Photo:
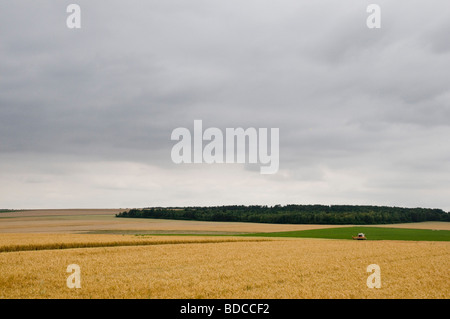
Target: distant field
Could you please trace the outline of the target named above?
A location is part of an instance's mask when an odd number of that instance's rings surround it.
[[[398,228],[420,229],[442,230],[450,230],[450,222],[432,221],[426,221],[428,222],[406,223],[393,224],[375,225],[366,225],[364,226],[371,227],[377,227]]]
[[[411,229],[399,228],[373,227],[361,227],[347,227],[320,229],[297,231],[266,233],[260,233],[246,234],[242,236],[281,237],[312,238],[343,239],[352,240],[352,236],[356,236],[360,232],[364,233],[368,240],[401,240],[424,241],[450,241],[450,230]]]
[[[46,210],[28,210],[5,213],[0,213],[0,233],[88,233],[125,234],[178,233],[182,234],[189,233],[209,234],[213,233],[220,234],[228,234],[293,231],[342,227],[349,227],[353,225],[318,225],[310,224],[306,225],[250,223],[236,222],[215,222],[180,220],[116,218],[115,214],[124,209],[50,209]],[[422,222],[418,223],[411,223],[388,225],[377,225],[377,227],[431,229],[450,230],[450,222]]]
[[[88,210],[82,209],[58,210],[35,210],[0,214],[0,233],[107,233],[112,234],[117,233],[121,234],[126,230],[127,234],[134,233],[147,233],[156,232],[160,233],[166,231],[173,233],[181,233],[189,232],[206,233],[210,232],[227,233],[270,232],[335,227],[330,225],[298,225],[276,224],[249,223],[229,222],[213,222],[180,220],[116,218],[115,215],[120,210],[116,209],[90,209]]]

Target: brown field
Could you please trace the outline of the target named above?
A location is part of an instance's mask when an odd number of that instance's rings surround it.
[[[302,230],[333,227],[347,227],[352,225],[297,225],[252,223],[218,222],[187,221],[177,220],[145,219],[116,218],[115,214],[125,209],[50,209],[48,210],[33,210],[8,213],[0,213],[0,233],[87,233],[91,232],[112,233],[158,233],[163,232],[190,233],[194,232],[206,234],[211,233],[236,233],[270,232]],[[422,223],[413,223],[386,225],[375,225],[379,227],[392,227],[450,230],[450,222],[424,222]]]
[[[235,233],[268,232],[315,229],[317,228],[336,227],[332,225],[293,225],[227,222],[213,222],[193,221],[150,219],[116,218],[115,214],[123,210],[112,209],[94,210],[77,210],[73,209],[71,210],[43,210],[27,211],[8,213],[0,213],[0,233],[76,233],[99,232],[108,232],[115,233],[118,231],[127,231],[135,233],[162,232],[175,232],[180,233],[187,232],[210,233]]]
[[[42,210],[0,214],[0,298],[227,298],[417,298],[448,299],[450,295],[450,242],[362,241],[288,238],[262,238],[207,236],[135,236],[131,233],[173,232],[194,233],[225,233],[270,232],[331,227],[335,225],[286,225],[114,218],[115,210]],[[68,264],[78,264],[81,269],[81,289],[71,289],[66,286]],[[381,289],[369,289],[365,283],[370,274],[365,271],[369,264],[378,264],[381,269]],[[427,223],[384,225],[388,227],[397,227],[450,230],[449,223]]]

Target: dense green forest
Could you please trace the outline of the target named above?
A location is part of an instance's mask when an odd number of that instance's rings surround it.
[[[116,217],[165,219],[188,220],[268,223],[287,224],[354,224],[358,225],[367,224],[385,224],[430,221],[450,221],[450,214],[440,209],[418,208],[407,208],[380,206],[332,205],[299,205],[251,206],[235,205],[233,206],[195,207],[158,207],[138,209],[133,209],[116,214]]]

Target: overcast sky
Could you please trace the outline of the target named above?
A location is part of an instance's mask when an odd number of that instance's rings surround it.
[[[0,208],[88,208],[244,204],[358,204],[441,208],[450,212],[450,3],[446,0],[370,0],[258,0],[46,1],[0,0]],[[192,130],[194,119],[202,119],[204,128],[280,128],[280,169],[275,175],[263,175],[250,164],[173,164],[170,155],[174,142],[170,138],[172,130],[180,126]],[[68,29],[66,8],[72,2],[81,6],[81,29]],[[381,29],[367,29],[367,7],[372,2],[381,6]]]

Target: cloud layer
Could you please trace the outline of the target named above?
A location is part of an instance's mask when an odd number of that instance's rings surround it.
[[[376,1],[382,8],[382,29],[371,30],[366,27],[368,1],[233,0],[97,1],[77,1],[82,10],[82,29],[72,31],[66,27],[66,6],[71,2],[33,1],[2,2],[0,13],[0,174],[0,208],[83,207],[115,207],[237,204],[336,203],[436,207],[449,210],[450,176],[450,87],[449,2],[444,0],[420,1]],[[175,165],[170,158],[172,130],[178,127],[193,128],[194,119],[202,119],[204,127],[275,127],[280,129],[280,171],[274,176],[262,176],[250,165],[235,164],[211,165]]]

